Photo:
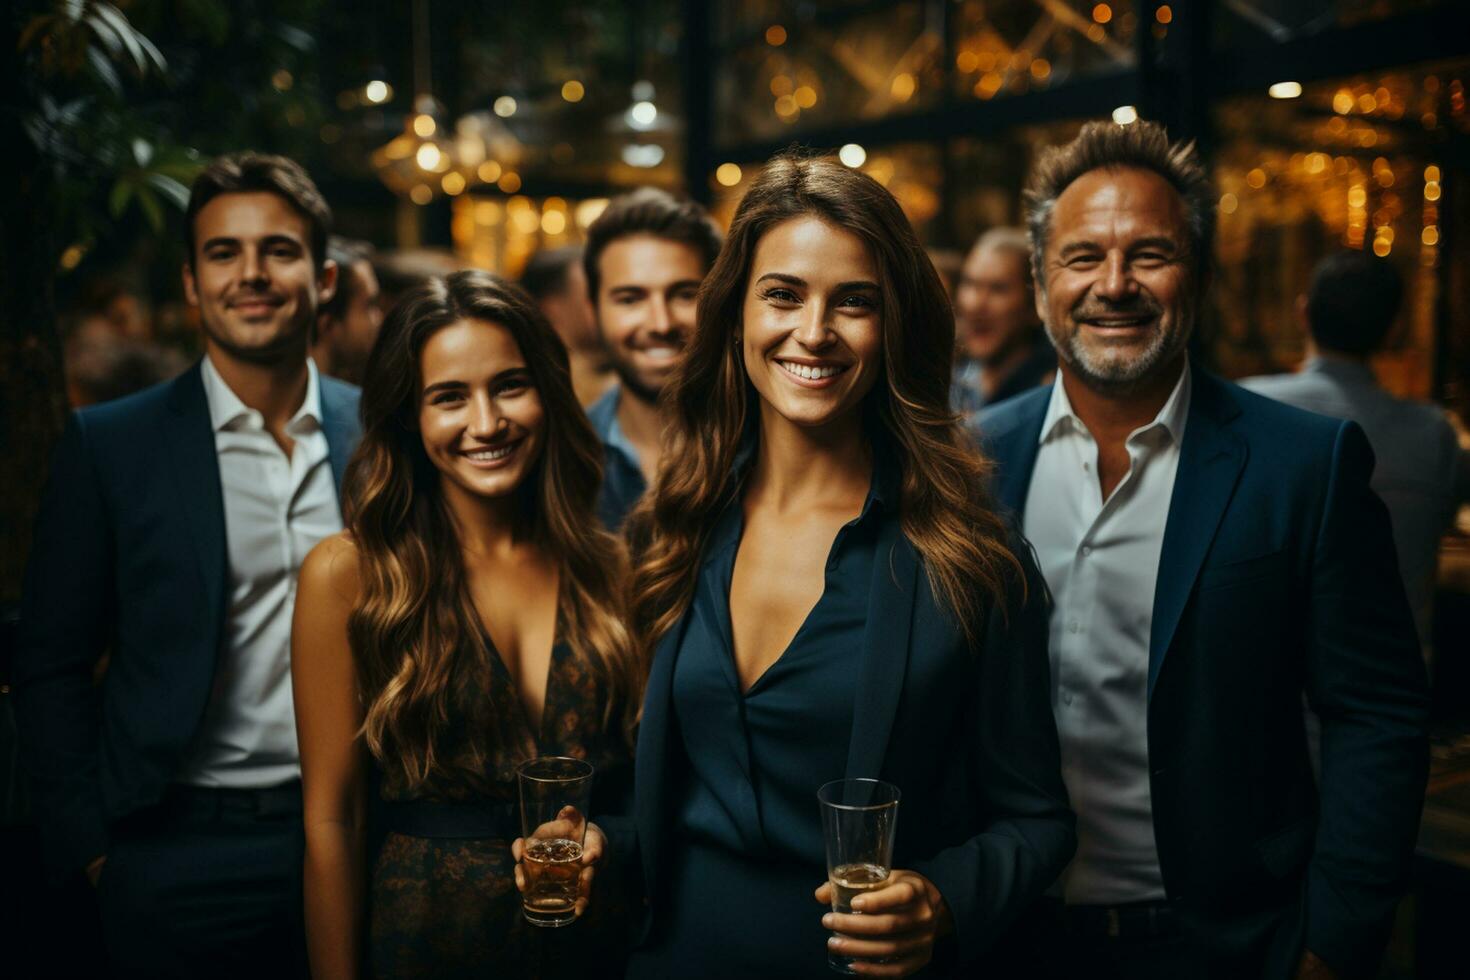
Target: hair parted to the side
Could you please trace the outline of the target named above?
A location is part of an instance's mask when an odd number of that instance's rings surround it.
[[[701,255],[705,269],[713,264],[721,249],[722,236],[719,228],[701,204],[688,200],[681,200],[658,188],[643,187],[613,199],[602,213],[588,228],[582,258],[590,299],[596,304],[600,281],[600,257],[604,250],[617,240],[636,235],[647,235],[688,245]]]
[[[363,732],[368,749],[381,761],[398,769],[414,790],[442,793],[480,785],[486,774],[488,719],[487,679],[493,655],[467,589],[459,534],[440,490],[440,475],[424,451],[418,428],[420,360],[425,343],[437,330],[462,321],[481,321],[508,329],[523,355],[545,412],[545,444],[520,493],[529,535],[559,567],[558,635],[605,686],[604,723],[619,722],[629,737],[641,696],[643,671],[626,625],[623,603],[626,556],[618,540],[601,528],[594,509],[601,476],[602,447],[572,392],[566,349],[523,290],[487,272],[467,271],[430,279],[403,298],[389,315],[366,366],[361,405],[363,436],[345,479],[345,522],[358,550],[363,593],[347,624],[365,710]]]
[[[628,533],[633,546],[632,624],[645,657],[677,620],[689,602],[707,534],[722,509],[738,495],[732,468],[748,420],[759,408],[736,337],[757,243],[775,224],[810,215],[857,235],[869,248],[880,274],[883,374],[862,406],[870,440],[883,443],[901,472],[900,517],[903,532],[921,556],[933,591],[975,641],[984,613],[1022,573],[1007,545],[1005,527],[990,504],[987,462],[968,440],[948,402],[955,340],[954,319],[942,283],[895,199],[875,180],[836,161],[787,152],[773,159],[748,189],[735,214],[723,250],[700,289],[695,332],[663,397],[669,423],[659,476],[629,520]]]
[[[1106,120],[1086,123],[1072,142],[1044,150],[1033,167],[1023,198],[1032,248],[1033,275],[1038,288],[1045,291],[1044,260],[1055,202],[1070,184],[1087,173],[1101,169],[1138,168],[1153,171],[1175,188],[1183,202],[1194,267],[1196,288],[1202,287],[1212,263],[1216,200],[1209,175],[1192,141],[1171,143],[1166,129],[1157,122],[1142,120],[1124,126]]]
[[[307,221],[313,263],[319,271],[327,260],[327,248],[332,220],[330,207],[304,168],[295,161],[283,156],[248,151],[215,158],[194,180],[185,216],[185,240],[191,269],[195,261],[195,220],[200,210],[213,199],[225,194],[262,192],[277,195]]]

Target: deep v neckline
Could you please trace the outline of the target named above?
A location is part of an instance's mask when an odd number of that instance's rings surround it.
[[[488,628],[477,616],[481,633],[492,662],[492,670],[499,671],[525,730],[529,735],[538,752],[544,743],[547,721],[553,701],[553,683],[557,673],[556,667],[564,645],[560,640],[554,639],[548,657],[542,707],[539,722],[533,721],[531,713],[523,699],[517,681]]]

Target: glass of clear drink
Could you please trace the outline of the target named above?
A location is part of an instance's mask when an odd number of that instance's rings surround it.
[[[874,779],[842,779],[823,784],[818,793],[823,825],[829,881],[832,887],[832,908],[835,913],[858,914],[851,906],[852,899],[861,893],[879,888],[885,884],[891,869],[895,829],[901,793],[894,784]],[[831,970],[852,975],[854,958],[828,951],[828,960]]]
[[[594,769],[588,762],[568,757],[541,757],[526,762],[517,768],[523,843],[523,865],[527,886],[523,899],[523,913],[527,921],[537,926],[555,928],[575,922],[575,910]]]

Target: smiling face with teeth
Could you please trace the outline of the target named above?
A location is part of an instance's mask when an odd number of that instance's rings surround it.
[[[760,397],[762,414],[773,412],[804,429],[860,422],[859,406],[882,372],[882,300],[878,268],[866,244],[857,235],[813,215],[803,215],[772,225],[755,244],[742,312],[741,346],[747,375]]]
[[[425,453],[441,475],[441,487],[447,498],[509,498],[523,482],[540,456],[546,423],[543,404],[521,351],[509,329],[491,321],[463,319],[435,331],[424,344],[420,356],[421,389],[417,419]]]
[[[614,368],[626,390],[648,402],[654,401],[673,371],[695,327],[697,292],[706,271],[704,258],[696,248],[684,242],[641,233],[618,238],[606,246],[598,258],[598,291],[595,302],[598,327]]]
[[[1064,370],[1100,393],[1126,393],[1165,375],[1176,376],[1192,330],[1199,286],[1182,197],[1163,177],[1149,170],[1127,167],[1092,170],[1077,179],[1057,198],[1044,258],[1044,281],[1037,290],[1037,310],[1045,322]]]

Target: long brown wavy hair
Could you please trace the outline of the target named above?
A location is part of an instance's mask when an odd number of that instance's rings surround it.
[[[941,281],[894,198],[872,178],[830,159],[787,153],[773,159],[749,188],[736,211],[722,253],[701,286],[695,333],[663,395],[668,424],[660,474],[627,526],[635,557],[631,602],[634,631],[645,654],[674,625],[691,599],[697,562],[717,516],[740,493],[732,474],[736,453],[759,398],[748,378],[737,337],[756,244],[773,225],[800,216],[814,216],[857,235],[869,248],[880,273],[883,375],[862,404],[867,434],[901,470],[900,516],[902,531],[921,556],[932,588],[974,643],[986,608],[1003,594],[1006,579],[1021,579],[1019,564],[1007,546],[1005,527],[989,501],[989,464],[969,442],[948,402],[956,334],[952,311]]]
[[[605,724],[620,723],[628,735],[641,693],[641,671],[625,621],[622,599],[627,558],[619,542],[601,527],[594,510],[601,474],[602,447],[572,392],[566,348],[521,288],[486,272],[467,271],[429,280],[405,296],[388,316],[366,366],[361,403],[363,434],[345,480],[345,522],[358,550],[363,590],[347,625],[365,711],[363,734],[373,756],[402,773],[411,789],[436,792],[483,785],[488,754],[488,675],[494,655],[468,591],[459,536],[440,489],[440,475],[425,451],[417,424],[421,384],[420,359],[426,341],[438,330],[464,320],[485,321],[507,329],[519,347],[544,408],[544,447],[517,492],[529,536],[559,568],[557,636],[603,681]]]

